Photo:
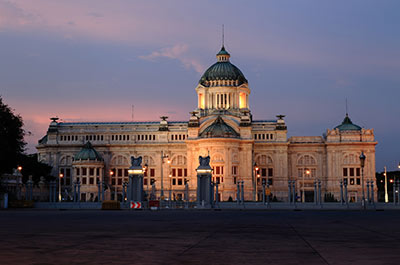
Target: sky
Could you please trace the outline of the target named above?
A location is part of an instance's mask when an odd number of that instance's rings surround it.
[[[274,119],[276,114],[284,114],[288,129],[288,136],[319,136],[341,123],[346,113],[346,98],[348,102],[348,112],[353,122],[365,128],[373,128],[378,144],[376,148],[376,171],[382,171],[385,165],[391,170],[396,170],[400,157],[400,110],[398,102],[400,97],[400,0],[375,1],[363,0],[244,1],[192,1],[64,0],[0,0],[0,94],[5,102],[24,118],[25,129],[32,134],[26,137],[28,154],[34,152],[38,140],[45,135],[51,117],[57,116],[64,121],[132,121],[132,104],[134,121],[157,121],[161,115],[168,115],[170,120],[188,120],[197,103],[195,88],[203,72],[216,61],[215,55],[221,47],[222,24],[225,24],[225,47],[231,55],[231,62],[240,68],[248,80],[251,89],[250,106],[254,119]]]

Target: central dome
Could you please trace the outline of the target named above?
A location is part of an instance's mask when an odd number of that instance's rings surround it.
[[[210,86],[210,82],[223,80],[236,81],[234,82],[230,82],[222,83],[222,85],[229,85],[227,86],[233,85],[238,86],[244,83],[249,82],[247,80],[239,68],[238,68],[229,61],[230,56],[223,46],[220,51],[217,55],[218,62],[209,67],[202,76],[199,83],[204,86]]]

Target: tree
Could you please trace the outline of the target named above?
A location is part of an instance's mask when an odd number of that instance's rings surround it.
[[[37,154],[31,154],[27,155],[25,154],[21,154],[18,159],[18,163],[22,168],[23,181],[24,183],[28,180],[29,176],[32,176],[32,180],[36,183],[40,182],[40,177],[44,177],[46,181],[49,181],[55,179],[53,178],[55,177],[51,176],[51,171],[52,167],[44,163],[38,161],[38,159]]]
[[[22,153],[26,144],[24,141],[25,132],[23,128],[23,121],[20,115],[14,114],[12,109],[8,105],[4,104],[1,95],[0,97],[0,176],[4,173],[8,173],[12,172],[12,169],[17,167],[18,158]]]

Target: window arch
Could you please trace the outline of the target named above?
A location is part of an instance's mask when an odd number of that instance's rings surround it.
[[[270,155],[268,155],[262,154],[264,155],[260,155],[256,156],[255,162],[256,162],[258,170],[255,169],[256,178],[257,180],[257,184],[261,186],[263,182],[264,183],[268,183],[269,185],[273,185],[274,169],[273,165],[273,161]]]
[[[188,176],[187,171],[187,160],[186,156],[182,155],[176,155],[172,157],[171,162],[171,169],[169,177],[170,177],[170,184],[174,186],[181,186],[185,185]]]
[[[313,156],[309,155],[302,155],[298,160],[297,164],[300,165],[316,165],[316,160]]]

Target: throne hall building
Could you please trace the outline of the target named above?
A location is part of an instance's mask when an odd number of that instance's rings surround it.
[[[123,183],[128,181],[128,170],[131,156],[142,156],[147,168],[144,177],[144,190],[159,197],[162,190],[167,198],[171,189],[172,198],[179,199],[185,194],[185,182],[188,182],[190,200],[196,199],[198,157],[210,155],[211,159],[210,164],[213,169],[212,180],[219,183],[218,196],[223,201],[236,198],[238,181],[244,181],[245,200],[261,199],[262,183],[268,183],[271,196],[279,201],[288,201],[288,180],[296,180],[296,192],[300,201],[314,201],[314,181],[320,180],[322,184],[322,194],[331,193],[336,199],[340,199],[340,180],[347,180],[349,198],[353,201],[361,201],[362,176],[359,157],[362,151],[365,155],[364,182],[375,179],[375,142],[373,129],[365,129],[355,125],[347,114],[341,124],[327,131],[323,136],[301,136],[287,137],[287,125],[282,114],[271,120],[253,120],[249,104],[250,87],[243,73],[230,62],[230,55],[223,46],[217,55],[217,62],[208,68],[202,76],[195,88],[198,96],[198,104],[188,121],[171,121],[162,116],[160,121],[146,122],[60,122],[53,118],[47,133],[39,142],[37,148],[40,160],[52,166],[54,176],[62,175],[63,190],[71,189],[73,181],[79,180],[81,184],[82,200],[92,201],[97,199],[97,181],[106,182],[112,194],[116,192],[119,199],[122,195]]]

